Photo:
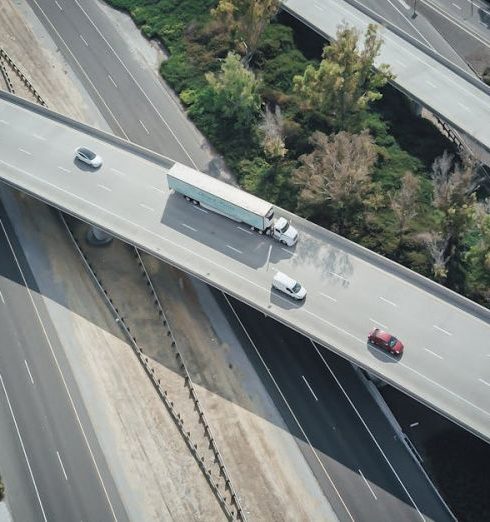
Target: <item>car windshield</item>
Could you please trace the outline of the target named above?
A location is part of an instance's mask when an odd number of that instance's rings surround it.
[[[280,229],[280,232],[283,233],[287,231],[289,227],[289,222],[286,221],[285,225]]]
[[[80,151],[83,155],[84,155],[89,159],[94,159],[96,155],[91,151],[90,150],[85,148],[81,148]]]
[[[397,338],[396,338],[392,336],[389,341],[389,343],[388,343],[390,348],[392,348],[396,345],[397,341]]]
[[[292,290],[294,293],[298,293],[301,289],[302,288],[300,284],[297,282],[294,286]]]

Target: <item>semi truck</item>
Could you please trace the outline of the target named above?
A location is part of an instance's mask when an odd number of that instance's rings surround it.
[[[168,189],[173,189],[175,193],[181,194],[188,201],[238,222],[244,223],[260,234],[266,234],[288,246],[292,246],[297,242],[298,232],[285,217],[274,218],[274,208],[270,203],[210,176],[181,164],[174,164],[167,174]]]

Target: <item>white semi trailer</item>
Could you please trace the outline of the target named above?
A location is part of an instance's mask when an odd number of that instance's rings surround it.
[[[205,174],[180,164],[175,164],[167,174],[167,179],[169,188],[182,195],[190,202],[208,209],[238,222],[243,222],[261,234],[264,233],[286,245],[293,246],[297,241],[299,232],[283,217],[274,220],[274,207],[269,203],[259,198]]]

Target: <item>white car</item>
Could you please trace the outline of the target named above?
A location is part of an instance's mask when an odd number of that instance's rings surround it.
[[[276,289],[297,300],[302,300],[306,297],[307,291],[300,283],[281,272],[277,272],[274,276],[272,282],[272,286]]]
[[[94,168],[99,168],[102,164],[102,158],[98,155],[89,149],[85,147],[80,147],[76,149],[76,158],[90,166]]]

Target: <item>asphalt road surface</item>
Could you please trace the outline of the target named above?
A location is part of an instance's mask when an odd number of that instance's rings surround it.
[[[179,195],[168,191],[165,174],[170,162],[151,154],[130,145],[95,131],[82,131],[79,124],[64,125],[58,116],[38,107],[20,101],[5,93],[0,93],[0,176],[6,181],[73,215],[96,225],[258,308],[324,345],[328,346],[430,405],[486,439],[490,438],[488,341],[490,328],[488,311],[379,256],[373,254],[305,220],[293,217],[301,238],[294,249],[288,249],[270,239],[253,233],[241,225],[201,208],[190,205]],[[403,340],[407,349],[400,361],[367,345],[367,333],[375,326],[390,331]],[[271,289],[271,280],[276,270],[287,273],[306,286],[309,292],[305,302],[297,303]],[[104,165],[96,172],[74,159],[75,148],[83,144],[90,147],[104,157]],[[472,346],[470,358],[463,346]]]
[[[237,315],[229,320],[235,326],[252,361],[299,445],[340,520],[392,521],[425,520],[444,521],[452,518],[433,489],[429,487],[425,476],[393,431],[385,416],[374,402],[349,363],[325,349],[314,345],[310,340],[293,332],[240,302],[232,299],[232,308]],[[218,298],[225,312],[229,315],[228,299]]]
[[[40,521],[78,521],[123,522],[128,520],[124,506],[108,469],[62,349],[24,257],[3,209],[0,204],[0,441],[0,458],[2,475],[7,489],[9,503],[14,519],[23,522]]]

